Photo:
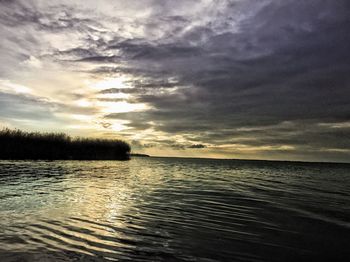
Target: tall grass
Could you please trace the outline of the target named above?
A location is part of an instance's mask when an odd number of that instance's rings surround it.
[[[14,130],[6,128],[0,130],[0,159],[26,159],[61,160],[66,160],[70,159],[75,160],[125,160],[129,159],[131,149],[128,143],[120,140],[99,139],[85,138],[73,138],[63,133],[50,133],[26,132],[16,129]]]

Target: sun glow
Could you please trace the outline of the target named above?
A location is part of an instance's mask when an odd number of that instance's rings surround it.
[[[123,101],[121,102],[99,102],[97,103],[102,112],[107,114],[116,113],[120,113],[136,111],[140,111],[148,109],[148,107],[146,104],[140,103],[130,103]]]
[[[116,120],[111,123],[110,129],[114,131],[122,131],[126,129],[127,129],[129,128],[125,125],[129,123],[129,121],[123,120]]]
[[[97,95],[96,97],[99,99],[125,99],[130,98],[130,94],[127,94],[119,92],[119,93],[102,94]]]
[[[76,105],[80,107],[89,107],[93,105],[91,102],[85,99],[81,99],[76,101]]]
[[[113,88],[130,88],[130,86],[125,83],[129,80],[126,77],[122,76],[121,76],[117,78],[108,78],[92,83],[93,84],[89,85],[95,89],[101,90]]]

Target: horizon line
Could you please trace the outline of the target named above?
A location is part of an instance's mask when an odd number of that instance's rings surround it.
[[[194,159],[201,159],[220,160],[226,160],[245,161],[250,161],[269,162],[289,162],[296,163],[315,164],[331,164],[350,165],[350,162],[344,162],[324,161],[312,161],[294,160],[290,160],[270,159],[255,159],[227,158],[204,157],[197,157],[177,156],[165,156],[153,155],[145,154],[152,158],[175,158]]]

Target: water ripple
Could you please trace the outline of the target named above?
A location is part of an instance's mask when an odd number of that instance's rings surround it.
[[[350,258],[350,252],[347,247],[350,236],[350,167],[345,165],[304,164],[195,159],[150,158],[133,160],[126,162],[102,161],[0,161],[0,261],[103,261],[107,260],[124,261],[278,261],[323,260],[329,258]]]

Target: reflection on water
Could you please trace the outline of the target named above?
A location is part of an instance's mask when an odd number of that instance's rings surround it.
[[[101,261],[107,260],[126,261],[295,261],[315,259],[321,260],[350,258],[348,247],[350,237],[350,167],[345,165],[285,163],[163,158],[140,158],[125,162],[103,161],[60,161],[48,162],[0,161],[0,261]]]

